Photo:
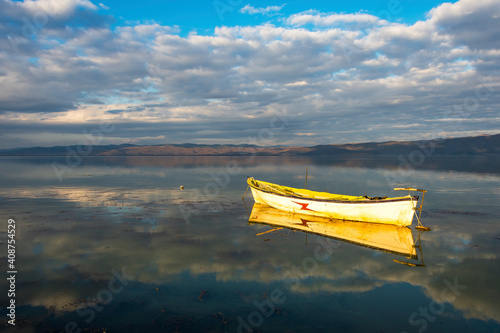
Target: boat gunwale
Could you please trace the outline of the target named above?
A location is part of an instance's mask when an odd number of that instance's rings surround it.
[[[326,199],[320,199],[308,197],[304,197],[293,195],[292,194],[288,195],[283,194],[261,188],[255,185],[248,181],[248,185],[254,189],[266,193],[271,194],[282,197],[303,200],[307,200],[319,202],[331,203],[354,204],[376,204],[397,202],[406,201],[418,201],[419,196],[411,196],[409,195],[405,197],[400,198],[388,199],[390,198],[385,199],[363,200],[348,200]],[[253,179],[254,181],[259,182],[258,180]],[[271,182],[267,184],[272,184]],[[277,185],[276,183],[272,185]]]

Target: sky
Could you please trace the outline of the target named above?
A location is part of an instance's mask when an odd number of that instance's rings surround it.
[[[0,0],[0,149],[21,147],[90,144],[159,144],[182,143],[282,145],[311,145],[356,142],[416,140],[500,133],[500,0],[462,0],[451,3],[423,0],[345,1],[328,0],[292,1],[210,0],[145,0],[141,1],[119,0],[26,0],[22,1]]]

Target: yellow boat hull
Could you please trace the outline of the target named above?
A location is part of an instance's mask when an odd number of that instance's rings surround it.
[[[252,178],[248,178],[248,183],[251,189],[253,197],[256,203],[268,205],[277,209],[289,212],[330,218],[342,220],[388,224],[402,226],[408,226],[412,224],[415,209],[418,202],[418,197],[408,195],[403,197],[389,198],[373,198],[353,196],[348,196],[293,188],[256,180]]]

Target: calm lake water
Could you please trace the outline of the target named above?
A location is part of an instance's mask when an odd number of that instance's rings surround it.
[[[270,157],[93,157],[68,164],[64,157],[1,157],[0,162],[1,270],[4,277],[0,280],[1,330],[8,332],[204,332],[336,332],[500,332],[500,164],[498,158],[434,157],[418,163],[415,169],[396,157],[372,159],[317,159]],[[306,166],[308,170],[307,188],[351,195],[396,196],[404,193],[392,191],[393,186],[411,186],[427,189],[421,222],[433,230],[420,235],[421,253],[414,259],[332,238],[285,228],[264,233],[275,228],[271,225],[247,223],[254,202],[249,192],[242,201],[247,177],[304,188]],[[8,295],[8,219],[15,220],[15,297]],[[6,306],[15,299],[16,326],[9,325]],[[418,243],[418,234],[413,223],[411,233]]]

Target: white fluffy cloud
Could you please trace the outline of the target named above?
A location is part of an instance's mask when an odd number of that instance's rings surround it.
[[[324,14],[314,10],[292,15],[287,19],[287,24],[302,26],[302,25],[311,24],[318,26],[332,26],[344,24],[349,23],[355,23],[368,25],[385,24],[388,22],[375,16],[368,14],[364,13],[348,14]]]
[[[0,113],[3,148],[17,146],[20,133],[60,133],[61,138],[105,119],[122,124],[123,132],[115,133],[125,141],[132,138],[140,143],[164,143],[148,139],[162,136],[169,128],[168,142],[222,142],[241,143],[264,127],[276,113],[285,113],[290,120],[288,130],[276,135],[274,144],[306,144],[413,139],[495,133],[498,129],[500,43],[498,25],[500,6],[497,1],[476,1],[462,0],[452,4],[445,3],[429,11],[427,19],[411,25],[389,22],[367,13],[335,14],[312,11],[296,14],[277,22],[255,26],[217,27],[213,34],[181,36],[176,28],[152,24],[112,27],[112,18],[101,13],[99,8],[87,0],[19,2],[0,0],[0,35]],[[308,133],[307,139],[298,133]]]
[[[433,9],[429,12],[429,20],[437,28],[439,28],[441,34],[446,34],[451,37],[456,44],[463,44],[474,50],[489,49],[498,49],[500,46],[500,31],[496,27],[500,26],[500,2],[493,0],[462,0],[455,3],[445,3],[440,6]]]
[[[286,5],[276,6],[271,6],[256,8],[248,4],[242,8],[240,9],[240,13],[245,13],[253,15],[255,14],[272,15],[277,13]]]

